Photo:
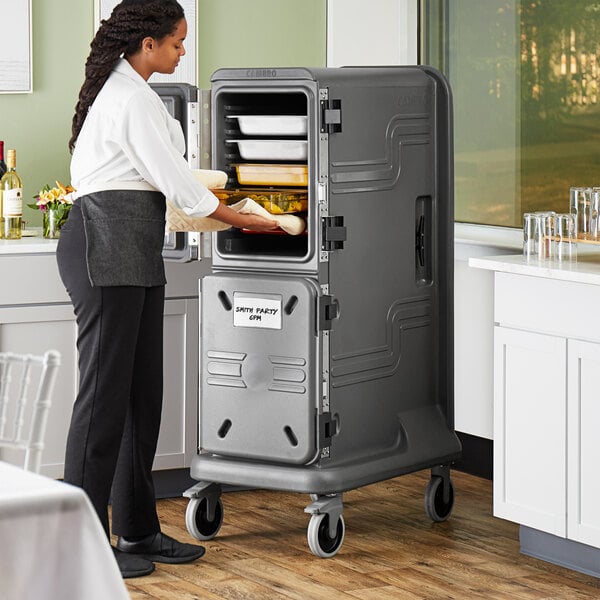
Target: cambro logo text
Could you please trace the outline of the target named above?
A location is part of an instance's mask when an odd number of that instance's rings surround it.
[[[398,97],[398,106],[403,107],[419,107],[427,105],[427,97],[423,95],[407,95]]]
[[[248,69],[246,72],[247,77],[252,78],[272,78],[277,76],[277,73],[276,69]]]

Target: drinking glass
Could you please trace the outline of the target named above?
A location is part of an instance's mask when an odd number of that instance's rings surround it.
[[[589,199],[588,211],[589,231],[589,237],[595,240],[600,237],[600,221],[599,217],[600,201],[600,188],[595,187],[589,189],[587,195]]]
[[[587,238],[590,234],[590,225],[589,221],[590,217],[589,211],[589,207],[591,196],[591,188],[581,187],[570,187],[570,213],[575,215],[575,231],[576,237]]]
[[[538,243],[539,241],[537,233],[538,229],[538,219],[536,213],[524,213],[523,218],[523,256],[529,259],[536,257],[538,253]]]
[[[556,214],[553,221],[554,258],[559,261],[572,261],[576,259],[577,247],[574,234],[575,228],[575,219],[573,214],[568,213]]]
[[[554,243],[552,238],[554,231],[554,220],[556,213],[552,211],[547,211],[543,212],[538,212],[534,213],[536,218],[536,225],[537,255],[539,259],[543,260],[552,258],[554,254]]]

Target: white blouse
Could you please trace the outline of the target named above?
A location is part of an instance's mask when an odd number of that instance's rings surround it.
[[[196,180],[183,156],[185,149],[185,140],[179,122],[169,114],[161,99],[125,59],[120,59],[91,106],[75,145],[71,162],[71,182],[76,191],[73,198],[94,192],[115,189],[158,190],[190,216],[198,217],[210,215],[218,207],[218,200],[206,187]]]

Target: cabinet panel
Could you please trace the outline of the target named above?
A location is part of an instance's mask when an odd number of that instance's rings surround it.
[[[600,437],[598,433],[600,425],[600,344],[569,340],[568,345],[568,510],[568,538],[600,548],[600,512],[598,502],[600,495],[600,478],[597,473],[600,462]]]
[[[454,341],[455,363],[454,373],[455,381],[455,427],[458,431],[491,440],[493,436],[493,364],[490,359],[494,333],[493,318],[493,273],[469,268],[465,262],[456,260],[454,278],[454,320],[455,332]]]
[[[566,536],[566,340],[552,336],[496,327],[494,338],[495,385],[494,404],[494,515],[560,536]]]
[[[49,412],[45,445],[42,457],[41,474],[60,479],[63,475],[64,455],[73,402],[76,396],[78,381],[77,373],[76,324],[71,305],[49,305],[47,306],[29,306],[0,308],[0,350],[21,353],[43,354],[48,349],[58,350],[61,354],[61,362]],[[5,450],[0,458],[18,464],[22,464],[22,454]],[[37,382],[32,378],[31,389],[35,389]]]
[[[188,467],[197,451],[198,389],[198,299],[172,300],[165,301],[164,336],[164,390],[161,429],[153,469],[162,469]]]
[[[496,324],[506,327],[549,334],[564,337],[592,341],[600,341],[600,320],[588,318],[596,313],[598,302],[598,286],[577,282],[548,279],[509,273],[495,273],[494,316]]]
[[[2,275],[2,287],[0,301],[1,305],[47,304],[54,303],[69,304],[69,297],[59,277],[56,258],[54,254],[25,256],[15,255],[0,255],[0,271]]]

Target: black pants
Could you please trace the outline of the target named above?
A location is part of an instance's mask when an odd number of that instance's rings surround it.
[[[155,504],[155,496],[151,471],[159,433],[163,388],[163,326],[164,286],[150,287],[119,286],[115,287],[91,287],[86,266],[86,243],[80,207],[75,204],[61,233],[57,254],[60,275],[74,306],[78,329],[77,344],[79,356],[79,391],[75,402],[68,436],[65,463],[65,481],[85,489],[109,536],[108,507],[112,486],[112,532],[125,537],[146,535],[160,531]]]

